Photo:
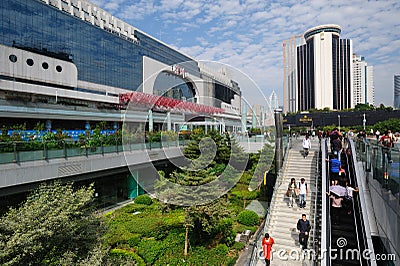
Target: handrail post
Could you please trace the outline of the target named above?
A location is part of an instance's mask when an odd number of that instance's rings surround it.
[[[14,140],[13,142],[13,146],[14,154],[14,158],[13,162],[16,163],[17,163],[17,144]]]
[[[46,160],[47,158],[46,142],[47,141],[44,141],[43,144],[43,160]]]
[[[67,158],[67,152],[66,143],[67,142],[63,141],[64,156],[64,158]]]

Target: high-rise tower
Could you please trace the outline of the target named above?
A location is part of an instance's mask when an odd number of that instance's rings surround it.
[[[354,106],[358,104],[363,104],[374,105],[374,89],[373,66],[368,65],[364,57],[359,55],[353,54],[353,95],[353,102]]]
[[[394,75],[394,108],[396,109],[400,109],[400,75]]]
[[[296,93],[295,97],[296,107],[294,111],[303,110],[328,108],[338,110],[354,107],[352,99],[353,93],[352,41],[349,39],[340,39],[341,27],[332,23],[327,25],[321,25],[310,29],[305,32],[304,37],[305,43],[301,45],[297,46],[296,57]]]

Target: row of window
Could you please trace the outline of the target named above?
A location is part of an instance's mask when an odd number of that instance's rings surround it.
[[[12,63],[16,63],[18,58],[17,57],[16,55],[12,54],[10,56],[9,54],[9,59]],[[27,65],[29,66],[33,66],[34,64],[34,63],[33,59],[29,58],[26,61]],[[47,62],[43,62],[42,64],[42,68],[46,70],[50,67],[49,66]],[[62,67],[59,65],[57,65],[55,69],[56,69],[57,72],[62,72]]]

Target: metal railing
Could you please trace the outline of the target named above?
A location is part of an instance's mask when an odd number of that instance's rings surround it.
[[[283,171],[286,167],[288,155],[291,148],[291,141],[292,143],[291,137],[287,136],[283,138],[285,140],[283,145],[284,149],[284,154],[283,165],[279,171],[278,170],[277,176],[273,190],[273,195],[271,199],[271,204],[273,201],[274,203],[277,196],[276,190],[277,191],[282,182]],[[262,237],[265,233],[265,227],[269,224],[271,217],[270,218],[270,214],[269,210],[264,221],[262,225],[263,229],[259,231],[258,235],[255,237],[256,241],[255,242],[252,246],[253,246],[253,251],[252,249],[251,257],[248,264],[249,266],[253,266],[257,264],[258,256],[258,247],[262,245],[261,244]]]
[[[371,235],[370,231],[368,230],[369,226],[368,222],[365,216],[367,211],[365,206],[361,203],[361,197],[364,197],[363,192],[359,193],[353,194],[353,202],[352,200],[353,208],[353,215],[355,222],[359,252],[363,251],[367,249],[373,250],[373,245],[369,246],[373,243],[368,243],[368,238],[366,237]],[[349,174],[349,178],[352,187],[358,187],[362,188],[362,185],[359,184],[358,179],[364,177],[358,177],[356,169],[355,152],[354,144],[352,140],[348,140],[348,145],[351,150],[351,157],[347,157],[348,161],[348,164],[353,166]],[[371,265],[371,261],[366,259],[362,256],[360,256],[360,261],[361,265]]]
[[[331,222],[330,215],[330,205],[329,198],[325,196],[322,196],[322,215],[321,238],[321,252],[320,250],[321,265],[327,266],[331,266],[331,257],[327,256],[327,252],[331,244],[331,229],[330,220]],[[328,192],[329,186],[329,169],[327,166],[327,162],[324,161],[327,159],[328,152],[327,139],[321,142],[322,167],[321,176],[322,183],[322,187],[321,196]]]
[[[0,164],[13,163],[18,163],[30,161],[46,160],[60,158],[67,158],[81,156],[102,155],[110,153],[131,152],[141,150],[147,150],[174,147],[185,146],[190,140],[181,140],[139,143],[132,143],[126,141],[122,144],[116,140],[114,144],[105,143],[100,140],[96,145],[93,145],[90,139],[79,142],[75,141],[22,141],[0,142]]]
[[[321,174],[320,164],[321,156],[321,143],[320,141],[317,159],[317,170],[315,178],[315,187],[314,196],[315,194],[314,203],[314,214],[313,225],[314,229],[313,234],[313,242],[312,246],[315,253],[316,254],[318,254],[319,248],[319,244],[317,238],[317,236],[319,233],[320,226],[318,222],[318,213],[317,209],[318,203],[318,186]],[[319,260],[318,259],[315,255],[312,259],[313,265],[317,265]]]
[[[373,179],[379,182],[384,189],[391,192],[394,197],[400,202],[400,143],[397,143],[396,146],[388,150],[385,148],[378,144],[377,141],[369,139],[360,139],[354,144],[358,159],[363,162],[364,171],[373,173]],[[387,154],[388,151],[391,153],[391,158],[392,162],[389,162]]]

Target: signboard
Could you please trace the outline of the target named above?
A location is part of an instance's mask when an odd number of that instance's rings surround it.
[[[178,76],[182,76],[180,77],[185,78],[186,74],[185,69],[182,67],[178,65],[172,65],[172,72]]]
[[[311,123],[312,121],[312,117],[307,117],[307,115],[302,116],[304,117],[300,117],[299,122],[304,123]]]

